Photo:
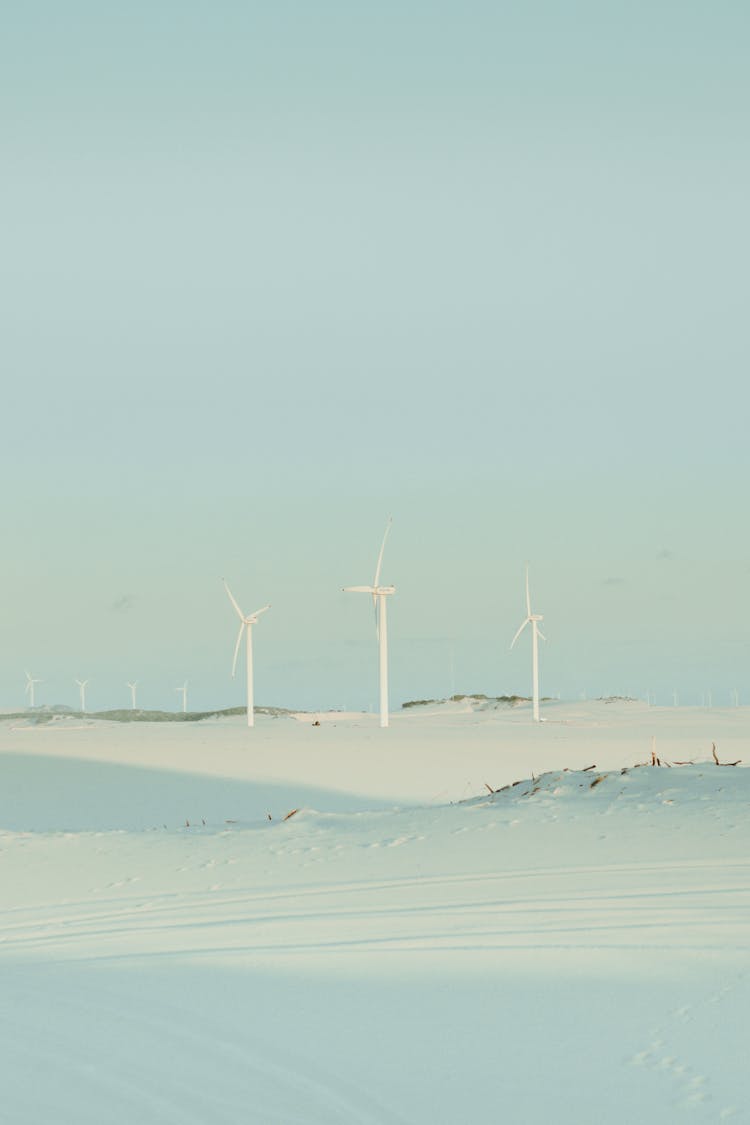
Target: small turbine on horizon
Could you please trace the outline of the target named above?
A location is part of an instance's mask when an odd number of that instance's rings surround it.
[[[44,681],[38,678],[34,678],[28,671],[25,672],[27,681],[25,689],[25,693],[29,695],[29,707],[34,709],[35,703],[35,696],[34,689],[35,685],[44,682]]]
[[[254,727],[253,659],[252,654],[252,626],[256,624],[259,617],[272,607],[267,605],[249,615],[245,615],[228,586],[226,580],[222,579],[228,597],[240,619],[241,623],[235,647],[231,674],[234,679],[243,630],[245,631],[246,639],[247,700],[246,707],[248,727]]]
[[[86,713],[85,698],[85,688],[89,681],[88,679],[83,681],[76,679],[75,682],[79,685],[80,699],[80,707],[81,713]]]
[[[393,520],[389,516],[378,557],[374,580],[372,586],[353,586],[343,588],[344,592],[368,593],[372,595],[376,622],[376,634],[379,646],[380,717],[380,725],[382,729],[389,726],[388,682],[387,657],[387,632],[386,597],[395,594],[395,586],[379,586],[385,544]]]
[[[186,680],[182,686],[175,689],[178,694],[182,693],[183,698],[182,705],[182,709],[183,713],[187,713],[187,693],[188,681]]]
[[[532,613],[529,588],[529,568],[527,563],[526,567],[525,584],[527,615],[521,624],[512,641],[510,648],[512,649],[526,626],[530,624],[532,628],[532,709],[533,721],[540,722],[539,707],[539,680],[538,657],[538,638],[546,640],[538,626],[539,622],[543,620],[543,615]]]
[[[138,684],[137,680],[133,682],[127,682],[127,686],[128,686],[131,692],[131,710],[137,710],[136,699],[136,689]]]

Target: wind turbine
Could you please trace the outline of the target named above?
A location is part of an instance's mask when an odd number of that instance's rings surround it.
[[[85,703],[85,688],[89,681],[88,679],[83,681],[76,679],[75,682],[79,685],[80,697],[80,709],[83,714],[86,710]]]
[[[182,693],[183,699],[182,709],[183,713],[187,713],[187,690],[188,682],[187,679],[182,686],[175,689],[177,693]]]
[[[29,704],[30,708],[34,708],[35,704],[34,689],[34,685],[43,682],[43,680],[34,677],[26,670],[26,675],[27,681],[25,689],[25,693],[29,695]]]
[[[254,724],[253,664],[252,651],[252,626],[256,624],[259,617],[272,607],[267,605],[249,615],[245,615],[233,595],[225,579],[222,579],[227,594],[241,621],[240,627],[235,647],[232,668],[232,675],[234,679],[243,630],[246,630],[246,662],[247,684],[247,725],[252,728]]]
[[[379,645],[380,714],[380,725],[382,729],[389,726],[388,686],[387,657],[387,634],[386,597],[395,593],[395,586],[380,586],[379,582],[386,540],[393,520],[389,517],[378,557],[374,580],[372,586],[355,586],[343,588],[344,592],[354,592],[372,594],[376,620],[376,633]]]
[[[539,684],[538,661],[538,638],[546,639],[537,625],[543,619],[543,615],[532,613],[529,588],[529,569],[527,563],[525,585],[527,614],[516,633],[511,644],[512,649],[526,625],[530,624],[532,628],[532,691],[533,721],[540,722],[539,709]]]
[[[131,706],[132,710],[137,710],[136,701],[136,695],[137,681],[133,682],[127,682],[127,686],[130,688],[131,694]]]

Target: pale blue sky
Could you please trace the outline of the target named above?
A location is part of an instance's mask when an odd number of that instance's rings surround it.
[[[257,700],[291,706],[366,706],[376,700],[376,647],[368,606],[339,587],[370,580],[387,514],[395,518],[382,577],[398,586],[390,617],[393,701],[451,691],[528,691],[528,652],[507,647],[523,613],[523,561],[531,560],[534,599],[545,616],[542,691],[566,695],[679,690],[686,703],[710,688],[721,701],[735,685],[750,703],[749,554],[744,498],[749,473],[747,279],[750,258],[747,46],[750,18],[744,4],[296,3],[26,3],[4,14],[0,47],[2,258],[2,463],[5,482],[0,706],[22,702],[24,666],[45,679],[41,700],[74,702],[73,676],[90,676],[91,707],[128,702],[125,679],[141,679],[143,705],[170,706],[185,676],[196,708],[242,701],[229,676],[235,623],[218,578],[223,573],[246,608],[274,603],[256,631]]]

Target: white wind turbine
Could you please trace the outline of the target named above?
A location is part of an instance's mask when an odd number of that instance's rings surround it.
[[[138,682],[136,681],[134,682],[127,682],[127,686],[130,688],[131,694],[131,706],[132,710],[137,710],[136,699],[136,690]]]
[[[187,712],[187,693],[188,681],[186,680],[182,686],[175,689],[178,694],[182,693],[183,698],[182,707],[183,714]]]
[[[372,586],[355,586],[343,588],[345,592],[371,593],[376,614],[376,632],[379,644],[380,715],[380,726],[384,728],[389,726],[387,651],[387,632],[386,597],[395,593],[395,586],[379,586],[385,543],[393,520],[389,517],[378,557],[374,580]]]
[[[25,689],[25,693],[29,695],[29,704],[30,708],[34,708],[35,702],[34,686],[39,683],[43,683],[43,680],[34,677],[26,670],[26,675],[27,681]]]
[[[272,607],[267,605],[249,615],[245,615],[233,595],[225,579],[222,579],[228,597],[240,619],[241,623],[235,647],[232,668],[232,677],[235,676],[236,668],[240,646],[244,629],[246,637],[247,713],[247,724],[250,728],[254,725],[253,661],[252,652],[252,626],[256,624],[259,617]]]
[[[80,699],[80,709],[83,714],[86,710],[85,701],[85,688],[89,681],[88,679],[83,681],[76,679],[75,682],[79,685]]]
[[[526,569],[526,579],[525,583],[527,615],[515,635],[511,644],[512,649],[526,625],[531,623],[532,631],[532,695],[533,721],[540,722],[539,709],[539,683],[538,660],[538,638],[546,639],[537,625],[543,618],[542,614],[532,614],[529,589],[528,563]]]

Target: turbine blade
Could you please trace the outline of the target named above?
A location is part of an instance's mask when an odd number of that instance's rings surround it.
[[[515,635],[511,643],[510,648],[512,649],[522,632],[525,627],[529,622],[528,616],[522,623]]]
[[[547,638],[545,636],[537,626],[537,634],[541,639],[546,641]]]
[[[256,618],[264,613],[272,607],[269,605],[267,605],[249,615],[250,618]]]
[[[371,586],[351,586],[342,588],[344,592],[354,592],[369,593],[375,596],[375,588]]]
[[[378,586],[382,564],[385,545],[390,529],[392,522],[392,517],[389,516],[387,522],[378,558],[373,586],[376,587]]]
[[[227,583],[225,579],[222,579],[226,591],[229,598],[240,618],[244,619],[244,614],[229,588]]]
[[[232,678],[234,678],[235,674],[240,645],[242,638],[243,632],[247,626],[243,620],[239,630],[235,647],[232,668]]]
[[[527,614],[530,618],[531,614],[531,608],[529,586],[529,569],[528,564],[526,564],[525,584],[526,594],[526,598]]]

